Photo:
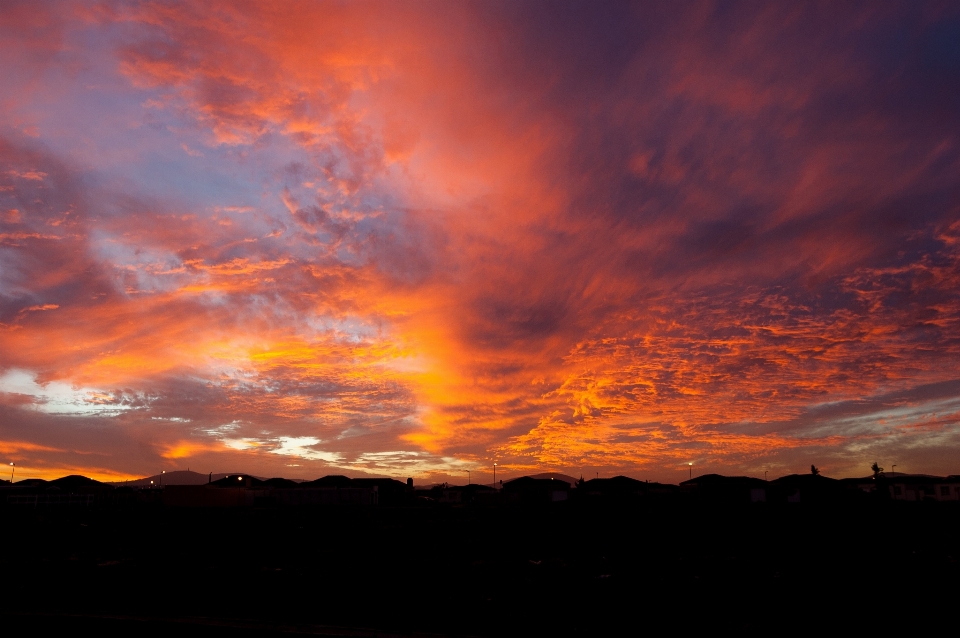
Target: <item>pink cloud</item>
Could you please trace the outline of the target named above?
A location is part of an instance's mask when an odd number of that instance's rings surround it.
[[[103,471],[134,471],[116,459],[140,445],[148,462],[258,463],[282,472],[275,449],[281,437],[317,443],[297,447],[318,472],[337,462],[350,469],[406,472],[414,458],[436,476],[466,464],[549,469],[602,467],[624,472],[657,472],[688,457],[744,472],[772,459],[785,466],[820,453],[840,472],[857,472],[848,450],[886,442],[903,430],[859,431],[841,419],[823,425],[817,407],[923,391],[960,379],[960,284],[954,180],[959,162],[947,71],[907,46],[894,74],[886,57],[900,27],[936,47],[938,29],[957,18],[947,10],[921,19],[905,6],[802,8],[691,5],[665,15],[652,6],[559,9],[546,28],[535,7],[382,5],[377,12],[360,5],[143,5],[102,7],[71,28],[124,34],[110,45],[110,100],[143,105],[136,141],[122,146],[136,169],[120,177],[95,164],[81,167],[56,155],[57,144],[9,137],[0,152],[2,226],[0,240],[4,267],[0,369],[28,370],[41,383],[69,383],[126,410],[110,417],[134,434],[111,441]],[[54,49],[72,33],[51,17],[36,26]],[[949,434],[956,425],[950,417],[930,422]],[[26,431],[27,417],[19,414],[11,433]],[[912,437],[937,428],[908,426]],[[264,444],[223,446],[226,439]]]

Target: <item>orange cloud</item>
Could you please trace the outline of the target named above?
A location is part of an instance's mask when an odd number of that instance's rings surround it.
[[[0,453],[7,454],[14,454],[22,452],[57,452],[62,450],[51,447],[23,441],[0,441]]]
[[[181,440],[175,442],[165,443],[161,456],[166,459],[172,459],[170,460],[189,458],[205,452],[215,452],[223,448],[223,444],[207,441],[185,440]]]
[[[892,77],[877,44],[901,21],[926,35],[944,15],[920,24],[894,7],[875,12],[837,6],[828,12],[688,6],[670,16],[644,7],[563,8],[545,24],[536,7],[451,6],[318,4],[192,6],[148,3],[87,9],[75,25],[21,15],[54,51],[61,36],[105,43],[108,66],[89,65],[108,87],[95,154],[48,119],[44,151],[32,139],[0,140],[0,211],[2,265],[0,370],[34,379],[10,426],[22,430],[30,408],[68,410],[124,423],[130,438],[112,435],[147,464],[198,457],[280,463],[274,457],[349,468],[417,468],[436,473],[498,459],[509,468],[611,467],[628,473],[695,457],[731,467],[817,452],[847,459],[847,450],[893,437],[892,425],[819,419],[822,410],[885,401],[900,394],[948,393],[960,376],[960,279],[954,182],[958,160],[948,78],[911,52],[901,57],[912,70]],[[222,443],[247,440],[245,457]],[[303,443],[272,453],[282,438]]]

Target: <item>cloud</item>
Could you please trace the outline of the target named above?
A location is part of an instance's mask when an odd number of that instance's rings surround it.
[[[20,311],[21,313],[26,312],[45,311],[58,309],[60,305],[54,304],[45,304],[41,305],[36,305],[25,308]]]
[[[61,451],[56,448],[49,447],[21,441],[0,441],[0,452],[9,455],[24,452],[54,452]]]
[[[294,456],[304,471],[451,474],[500,462],[508,470],[591,468],[668,478],[686,458],[723,470],[806,467],[811,456],[837,473],[858,473],[865,457],[902,439],[929,471],[956,471],[932,445],[955,446],[955,410],[916,399],[895,419],[886,400],[960,380],[960,231],[955,182],[958,169],[956,10],[946,5],[790,7],[695,3],[672,9],[631,5],[413,5],[174,5],[147,2],[86,8],[30,15],[20,4],[0,9],[31,29],[38,43],[22,61],[3,48],[25,90],[1,106],[16,124],[0,133],[0,369],[8,380],[9,438],[47,447],[71,427],[68,404],[105,428],[95,443],[77,438],[71,450],[106,450],[97,458],[105,473],[189,460],[215,469],[246,464],[279,474]],[[70,104],[106,123],[84,137],[61,123]],[[49,467],[92,467],[69,453],[37,450]],[[64,67],[68,49],[83,63]]]

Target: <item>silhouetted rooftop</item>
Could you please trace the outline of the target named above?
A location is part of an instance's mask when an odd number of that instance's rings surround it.
[[[263,485],[264,481],[245,474],[239,474],[235,475],[230,475],[213,482],[209,484],[216,487],[259,487]]]
[[[348,487],[352,481],[349,477],[341,475],[329,475],[312,481],[302,483],[301,487]]]
[[[31,479],[26,479],[12,482],[12,485],[16,487],[34,487],[46,485],[48,483],[45,479],[33,478]]]
[[[357,478],[351,480],[351,487],[366,487],[368,488],[376,486],[379,491],[405,491],[407,487],[406,483],[390,478]]]
[[[288,479],[280,478],[272,478],[262,481],[262,487],[279,488],[294,488],[299,487],[300,483]]]
[[[113,486],[91,479],[81,475],[69,475],[48,482],[49,486],[57,488],[64,491],[106,491],[114,489]]]
[[[561,473],[553,472],[548,472],[532,475],[530,475],[530,478],[539,479],[551,479],[565,482],[571,486],[575,485],[577,481],[575,478]]]
[[[585,481],[578,489],[588,489],[592,491],[618,491],[627,490],[634,491],[644,489],[647,485],[645,482],[625,476],[619,475],[611,478],[596,478]]]
[[[470,492],[493,492],[497,490],[494,487],[486,485],[474,483],[462,486],[450,486],[449,490],[450,489],[457,489]]]
[[[794,474],[783,476],[769,482],[773,485],[778,486],[790,485],[791,486],[816,486],[839,485],[839,480],[817,474],[807,473],[809,474]]]
[[[839,482],[848,484],[853,483],[857,483],[874,482],[876,478],[872,475],[864,477],[858,478],[854,477],[839,479]]]
[[[753,477],[739,476],[728,476],[712,473],[699,476],[680,483],[681,486],[689,487],[710,488],[743,487],[754,487],[759,488],[766,487],[768,483],[762,479]]]
[[[946,481],[956,481],[960,480],[960,476],[952,475],[954,476],[943,477],[921,474],[902,474],[898,472],[896,474],[890,473],[885,473],[884,478],[889,482],[896,482],[908,484],[919,483],[934,483]]]
[[[503,490],[508,491],[547,490],[567,490],[571,488],[570,484],[563,480],[558,480],[554,478],[536,478],[528,476],[524,476],[503,483]]]

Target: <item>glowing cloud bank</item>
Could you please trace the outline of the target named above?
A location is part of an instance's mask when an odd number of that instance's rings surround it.
[[[874,459],[910,471],[953,473],[960,446],[960,58],[960,12],[955,3],[818,6],[597,3],[58,3],[8,2],[0,6],[0,348],[0,447],[30,475],[136,476],[179,467],[311,478],[331,472],[483,480],[496,460],[505,476],[529,471],[614,472],[669,481],[684,479],[689,461],[702,471],[761,474],[802,470],[813,462],[830,475],[864,475]]]

